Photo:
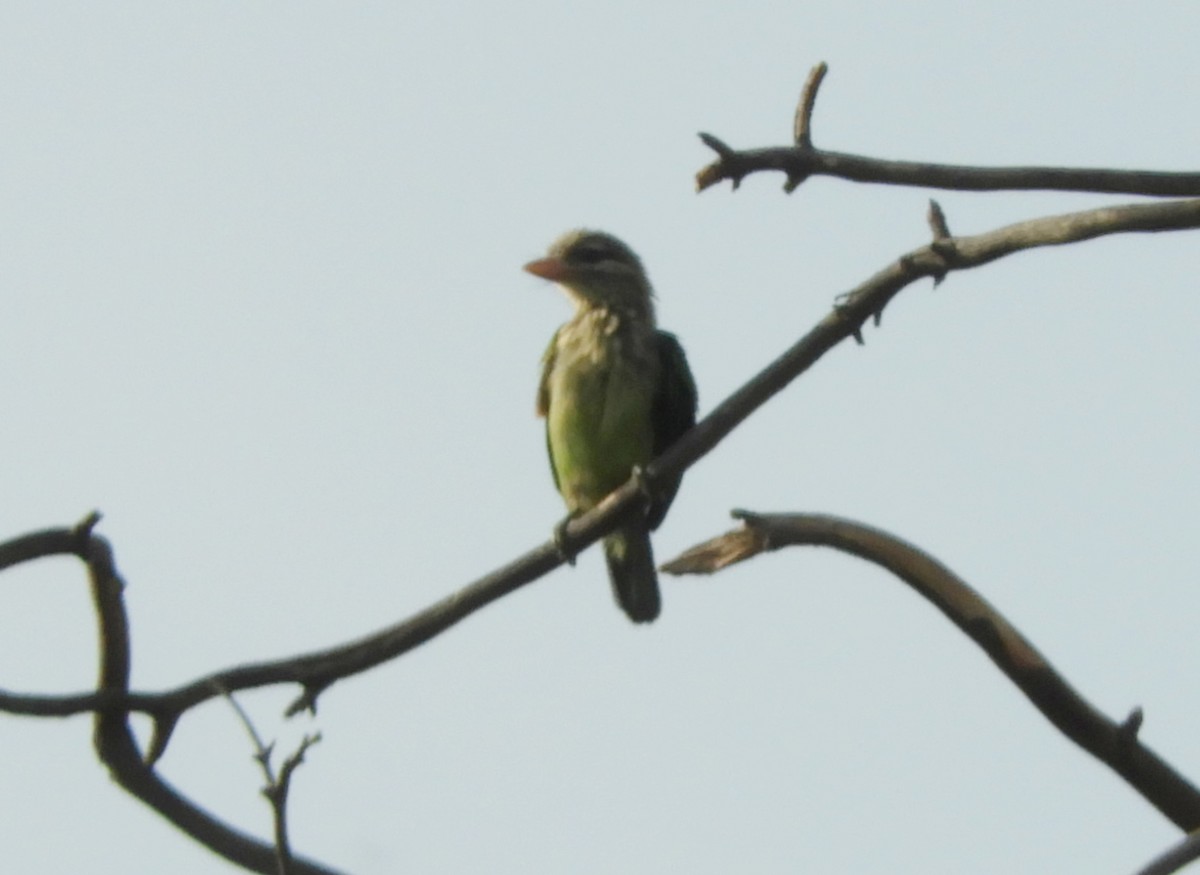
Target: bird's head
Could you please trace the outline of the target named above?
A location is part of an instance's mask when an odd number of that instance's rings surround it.
[[[614,236],[601,232],[583,229],[568,232],[553,243],[545,257],[526,264],[523,269],[537,276],[557,283],[579,308],[609,308],[646,313],[652,312],[652,290],[639,258],[630,248]]]

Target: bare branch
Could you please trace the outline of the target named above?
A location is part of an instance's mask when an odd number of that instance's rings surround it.
[[[894,296],[918,279],[981,265],[1022,250],[1077,241],[1118,233],[1192,229],[1200,227],[1200,200],[1109,207],[1032,220],[974,236],[954,237],[907,253],[840,298],[832,311],[789,349],[710,412],[678,442],[645,470],[648,476],[674,476],[691,466],[724,439],[735,427],[843,340],[859,336],[866,321],[881,311]],[[623,500],[637,492],[629,482],[609,498]]]
[[[74,555],[85,562],[89,575],[91,593],[99,627],[100,663],[97,695],[88,697],[42,697],[42,704],[70,702],[77,705],[92,699],[82,710],[95,710],[93,741],[98,754],[117,784],[160,814],[182,831],[223,857],[249,870],[272,875],[276,870],[274,849],[219,820],[178,793],[144,761],[128,719],[131,702],[136,701],[154,716],[161,711],[161,697],[129,695],[130,642],[127,616],[123,600],[124,582],[116,568],[109,542],[91,531],[100,517],[94,513],[74,528],[44,530],[0,543],[0,570],[22,562],[53,555]],[[295,875],[336,875],[336,871],[306,860],[294,860]],[[40,706],[21,711],[28,714],[35,710],[60,715],[66,712]],[[28,706],[33,697],[16,697]]]
[[[939,203],[935,199],[930,199],[927,220],[930,226],[934,241],[943,240],[952,236],[950,233],[945,215]]]
[[[803,149],[812,149],[811,121],[818,90],[828,70],[827,64],[822,61],[812,68],[803,88],[794,119],[793,138],[795,145]]]
[[[811,136],[811,113],[816,91],[828,67],[822,62],[811,71],[793,126],[794,145],[736,151],[710,134],[699,134],[703,142],[717,152],[717,159],[696,173],[696,191],[702,191],[728,178],[736,187],[745,176],[760,171],[780,171],[786,175],[785,192],[790,193],[810,176],[824,175],[860,182],[972,191],[995,190],[1049,190],[1142,195],[1162,197],[1200,197],[1200,173],[1189,173],[1034,166],[985,167],[888,160],[813,148]]]
[[[1111,768],[1177,826],[1186,831],[1200,829],[1200,791],[1136,738],[1142,712],[1136,709],[1122,725],[1112,721],[1087,702],[1007,619],[952,571],[916,547],[886,532],[849,520],[816,514],[756,514],[734,511],[755,534],[749,539],[743,530],[735,530],[690,550],[663,568],[674,573],[712,573],[722,566],[722,540],[733,544],[739,562],[787,546],[827,546],[874,563],[892,572],[930,602],[985,651],[995,664],[1062,733]]]
[[[294,865],[287,830],[286,807],[292,777],[295,771],[303,762],[308,749],[321,740],[321,733],[305,735],[297,749],[284,760],[278,776],[264,788],[264,793],[270,802],[274,813],[275,833],[279,871],[279,875],[294,875]]]
[[[94,742],[98,754],[120,786],[157,811],[184,832],[227,859],[250,870],[270,875],[276,871],[274,848],[264,844],[217,819],[178,793],[144,762],[125,712],[109,709],[95,715]],[[127,694],[129,678],[129,645],[128,624],[122,596],[124,584],[116,569],[111,549],[105,539],[92,535],[88,539],[87,563],[92,585],[93,600],[99,620],[101,647],[99,690]],[[329,875],[335,871],[308,861],[294,860],[294,872],[299,875]]]
[[[935,199],[930,199],[927,220],[933,235],[931,249],[944,259],[948,261],[955,253],[953,244],[945,215],[939,203]],[[933,274],[934,287],[939,286],[946,276],[946,271],[942,270]],[[877,312],[876,322],[877,326],[879,315]]]
[[[1200,832],[1193,832],[1178,843],[1165,851],[1144,867],[1138,871],[1137,875],[1169,875],[1181,869],[1188,864],[1200,858]]]
[[[1142,195],[1160,197],[1200,197],[1200,173],[1040,166],[987,167],[890,160],[796,146],[739,150],[726,146],[728,152],[696,173],[696,191],[703,191],[727,179],[739,181],[749,174],[764,171],[779,171],[786,175],[785,191],[789,193],[799,186],[792,181],[817,176],[827,176],[858,182],[964,191],[1043,190]],[[718,139],[709,133],[700,136],[707,146]]]
[[[89,571],[101,640],[100,679],[95,693],[69,696],[33,696],[0,692],[0,710],[46,717],[95,712],[95,748],[117,782],[189,835],[231,861],[257,872],[275,871],[275,850],[223,823],[176,792],[153,769],[182,713],[219,694],[280,683],[297,683],[303,692],[287,713],[314,708],[319,694],[334,682],[395,658],[441,633],[480,608],[553,570],[564,562],[561,548],[551,540],[405,620],[347,644],[300,656],[225,669],[165,693],[149,694],[129,691],[129,635],[120,579],[107,541],[91,532],[99,517],[93,514],[76,527],[35,532],[0,544],[0,570],[48,555],[75,555],[85,562]],[[840,299],[829,314],[795,344],[711,412],[670,449],[643,471],[643,479],[670,478],[683,472],[710,451],[751,414],[845,338],[861,341],[864,322],[877,318],[889,301],[913,281],[984,264],[1023,249],[1071,242],[1122,232],[1175,230],[1200,227],[1200,200],[1168,203],[1116,206],[1029,221],[972,237],[946,237],[904,255]],[[607,534],[646,503],[646,489],[633,477],[592,511],[570,520],[561,529],[568,553],[575,553]],[[134,710],[152,716],[156,729],[147,755],[140,751],[127,719]],[[305,875],[333,871],[311,862],[295,859],[294,870]],[[1129,743],[1133,751],[1142,751],[1134,736]]]
[[[303,761],[308,748],[320,741],[320,734],[305,735],[296,751],[286,758],[277,776],[270,762],[275,744],[265,745],[245,710],[231,693],[225,692],[225,696],[249,735],[255,750],[254,757],[265,777],[266,783],[261,792],[271,805],[273,818],[277,869],[278,875],[294,875],[294,867],[287,826],[287,800],[293,773]]]
[[[737,153],[715,136],[702,132],[698,135],[702,142],[717,153],[719,157],[718,163],[722,166],[725,175],[721,178],[729,179],[734,190],[738,188],[744,174],[738,167]],[[744,172],[750,172],[749,168]]]
[[[1068,243],[1116,233],[1176,230],[1200,227],[1200,200],[1109,207],[1028,221],[975,236],[946,238],[907,253],[846,294],[812,330],[708,414],[675,445],[645,469],[642,475],[651,481],[680,474],[717,446],[733,429],[846,338],[862,339],[862,325],[879,314],[896,294],[919,279],[978,266],[1024,249]],[[552,539],[405,620],[344,645],[289,658],[228,668],[157,695],[104,688],[95,694],[59,697],[0,696],[0,709],[58,716],[98,709],[133,710],[147,712],[166,727],[185,710],[222,693],[283,683],[297,683],[304,692],[289,709],[289,715],[313,708],[319,694],[336,681],[371,668],[419,646],[486,605],[545,575],[565,561]],[[610,532],[645,502],[645,492],[633,477],[596,508],[568,521],[564,529],[567,553],[576,553]],[[56,553],[76,553],[72,530],[51,530],[0,543],[0,569],[43,553],[30,552],[34,541]]]

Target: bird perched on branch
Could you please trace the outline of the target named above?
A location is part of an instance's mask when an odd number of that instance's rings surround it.
[[[586,229],[568,232],[552,244],[546,256],[524,266],[528,272],[558,284],[575,306],[575,315],[557,330],[544,356],[537,401],[537,415],[544,417],[552,475],[572,517],[587,511],[670,446],[695,423],[697,392],[682,348],[673,334],[657,330],[650,283],[638,257],[628,246],[609,234]],[[650,500],[646,515],[628,522],[604,539],[604,551],[616,601],[634,623],[650,622],[658,616],[661,604],[649,533],[660,524],[681,482],[678,478],[648,485]]]

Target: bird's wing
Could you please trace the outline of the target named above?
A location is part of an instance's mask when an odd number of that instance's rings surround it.
[[[549,408],[550,398],[549,379],[556,360],[558,330],[557,329],[542,357],[542,368],[537,393],[535,407],[537,416],[546,418]]]
[[[556,331],[542,357],[542,369],[536,397],[535,408],[537,416],[547,419],[546,440],[548,457],[555,488],[559,489],[559,479],[553,453],[553,448],[549,439],[549,424],[548,415],[550,403],[550,376],[555,363],[557,344],[558,331]]]
[[[660,376],[652,408],[653,454],[656,458],[663,453],[694,425],[698,401],[697,390],[683,350],[676,337],[669,332],[659,331],[657,336],[660,365]],[[679,477],[660,486],[661,499],[649,510],[648,523],[652,530],[661,523],[679,486]]]

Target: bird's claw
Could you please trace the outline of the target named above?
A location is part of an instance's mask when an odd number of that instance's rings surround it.
[[[640,494],[645,498],[644,511],[647,516],[651,515],[653,509],[661,501],[662,497],[656,487],[654,481],[641,466],[633,465],[631,475]]]
[[[573,550],[568,546],[567,528],[576,515],[571,513],[554,527],[552,538],[555,547],[559,555],[564,562],[572,567],[576,564],[577,551]]]

